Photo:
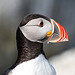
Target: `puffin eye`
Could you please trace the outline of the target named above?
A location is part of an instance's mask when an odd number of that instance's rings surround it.
[[[42,20],[39,25],[41,27],[43,27],[44,24]]]

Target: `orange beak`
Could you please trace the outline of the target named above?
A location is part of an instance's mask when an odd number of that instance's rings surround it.
[[[67,33],[67,32],[64,27],[59,24],[59,23],[52,19],[51,20],[51,24],[53,28],[52,30],[52,34],[49,39],[48,42],[60,42],[69,41],[69,37]]]

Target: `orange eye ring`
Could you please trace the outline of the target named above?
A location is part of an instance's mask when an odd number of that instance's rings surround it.
[[[44,24],[42,20],[39,25],[41,27],[43,27]]]

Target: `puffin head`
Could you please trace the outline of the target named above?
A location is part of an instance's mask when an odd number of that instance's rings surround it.
[[[25,17],[24,18],[20,24],[19,27],[23,35],[29,40],[33,42],[41,42],[39,43],[48,42],[57,42],[68,41],[69,39],[68,35],[66,31],[63,27],[64,26],[62,26],[54,20],[47,17],[43,15],[37,14],[32,14],[28,15]]]

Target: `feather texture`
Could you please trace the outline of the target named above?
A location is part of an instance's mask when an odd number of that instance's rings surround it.
[[[45,55],[41,54],[39,56],[34,59],[30,60],[26,62],[24,62],[15,67],[14,69],[10,71],[8,75],[56,75],[55,69],[53,67],[47,60],[44,56]]]

